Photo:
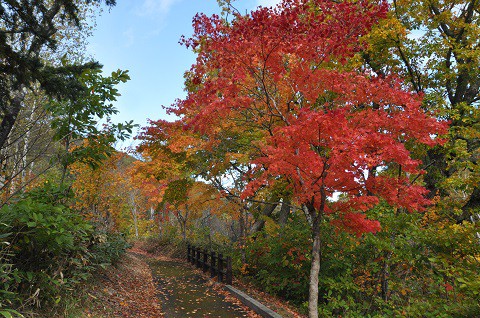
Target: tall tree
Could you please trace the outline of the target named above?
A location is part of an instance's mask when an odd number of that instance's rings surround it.
[[[465,219],[480,208],[479,167],[478,160],[480,153],[479,115],[480,89],[480,2],[476,0],[416,1],[397,0],[392,2],[388,16],[371,33],[368,37],[370,48],[362,53],[363,58],[372,69],[380,75],[390,72],[399,73],[405,80],[407,85],[419,93],[425,94],[424,108],[440,110],[439,115],[451,121],[448,144],[429,150],[425,158],[428,174],[425,179],[432,196],[438,194],[449,198],[450,210],[459,211],[456,217],[458,221]]]
[[[407,148],[414,142],[431,146],[439,142],[438,135],[445,132],[446,124],[431,117],[421,109],[420,97],[403,89],[400,81],[392,76],[377,77],[370,71],[352,67],[346,62],[364,47],[359,41],[386,12],[386,3],[374,6],[368,1],[354,1],[336,2],[324,0],[309,1],[285,0],[277,8],[260,8],[245,16],[236,13],[232,22],[228,23],[217,16],[207,17],[199,14],[194,20],[194,36],[184,42],[198,53],[197,61],[188,75],[189,93],[186,99],[180,101],[170,110],[181,117],[186,128],[200,135],[205,147],[212,149],[225,142],[235,141],[230,132],[241,129],[251,136],[247,161],[255,168],[246,179],[250,183],[241,198],[254,195],[256,190],[286,181],[294,194],[293,200],[303,209],[311,227],[312,241],[312,254],[310,278],[309,317],[318,317],[318,277],[320,269],[321,241],[320,225],[328,214],[335,217],[334,223],[342,228],[358,234],[379,230],[378,222],[366,219],[363,212],[374,206],[382,198],[393,205],[411,210],[420,209],[429,201],[423,198],[424,189],[413,184],[420,174],[419,161],[411,159]],[[337,193],[343,194],[340,200],[334,199]],[[395,175],[391,173],[391,167],[397,167]]]
[[[55,157],[56,149],[53,144],[52,135],[49,122],[50,117],[44,106],[48,102],[48,98],[39,90],[33,89],[26,97],[24,102],[27,107],[23,107],[17,119],[17,123],[9,136],[7,143],[4,148],[0,149],[2,167],[0,174],[0,191],[5,198],[16,192],[21,190],[36,177],[35,171],[41,171],[46,169],[49,165],[48,163]]]
[[[52,66],[42,61],[42,54],[49,51],[55,52],[58,44],[57,37],[60,26],[57,22],[73,25],[80,28],[78,16],[79,10],[79,2],[74,0],[36,1],[30,2],[13,0],[0,3],[0,85],[0,149],[4,147],[11,131],[24,104],[24,100],[27,93],[37,83],[50,96],[60,99],[74,99],[80,93],[85,91],[85,87],[79,84],[76,76],[71,75],[79,75],[86,69],[98,67],[98,64],[93,62],[76,65]],[[106,0],[107,5],[115,5],[115,0]],[[101,2],[94,0],[86,0],[85,3]]]
[[[116,85],[129,80],[128,71],[117,70],[107,77],[103,76],[100,69],[85,70],[78,78],[79,83],[87,89],[73,101],[56,102],[52,101],[47,108],[53,117],[51,125],[55,132],[54,139],[63,143],[65,149],[65,153],[62,158],[63,171],[60,183],[63,184],[68,167],[71,163],[79,160],[89,163],[94,166],[103,159],[105,155],[109,155],[110,144],[117,140],[125,140],[130,134],[134,125],[132,121],[115,124],[110,123],[110,116],[119,112],[112,104],[119,95]],[[87,138],[96,140],[93,143],[95,147],[88,147],[91,143],[77,143]],[[99,122],[103,119],[107,119],[102,129],[98,128]],[[98,152],[100,144],[103,144],[102,150]],[[71,150],[72,145],[77,146]]]
[[[64,182],[68,166],[75,160],[83,160],[95,164],[95,159],[99,162],[111,147],[109,144],[116,138],[123,139],[131,132],[132,124],[113,124],[107,119],[117,111],[111,104],[119,94],[116,85],[129,79],[126,71],[117,71],[106,77],[101,75],[101,66],[95,62],[85,62],[90,58],[85,55],[86,38],[89,34],[94,13],[92,9],[98,8],[101,1],[81,0],[70,1],[40,1],[29,3],[10,1],[2,5],[1,16],[1,23],[4,38],[3,63],[5,83],[13,86],[3,86],[4,93],[15,94],[15,81],[21,81],[23,96],[17,104],[7,100],[1,106],[0,119],[4,128],[3,132],[7,139],[0,148],[2,168],[2,190],[12,190],[3,192],[7,198],[24,188],[30,179],[34,178],[61,162],[62,175],[60,185]],[[20,67],[25,68],[18,74],[9,74],[10,67],[14,70]],[[99,121],[106,118],[107,122],[102,129],[98,129]],[[78,146],[95,144],[94,148],[83,148]],[[84,138],[92,139],[91,143],[81,143]],[[103,150],[97,153],[100,143],[104,144]],[[34,174],[33,166],[38,163],[38,168]],[[114,1],[106,1],[108,5],[114,5]],[[31,178],[27,179],[27,172],[31,173]],[[58,150],[62,144],[65,151]],[[71,152],[72,144],[76,150]]]

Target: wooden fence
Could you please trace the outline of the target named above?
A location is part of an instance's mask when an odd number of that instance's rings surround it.
[[[230,285],[232,284],[232,264],[231,257],[225,257],[220,253],[217,255],[215,252],[204,249],[188,244],[187,247],[187,261],[194,265],[198,268],[200,268],[205,272],[210,271],[211,277],[217,277],[219,282],[223,282]]]

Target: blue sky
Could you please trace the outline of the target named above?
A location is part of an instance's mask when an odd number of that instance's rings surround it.
[[[188,36],[192,34],[191,20],[198,11],[209,15],[220,12],[216,0],[118,0],[117,5],[110,10],[105,10],[97,19],[97,25],[93,35],[89,40],[88,51],[94,58],[104,65],[104,71],[109,73],[117,69],[128,70],[131,78],[129,82],[119,85],[121,95],[115,105],[120,113],[112,119],[117,122],[131,120],[142,126],[147,125],[147,119],[174,119],[167,117],[162,105],[168,106],[177,99],[185,96],[183,89],[183,74],[194,63],[195,55],[177,42],[182,35]],[[242,12],[249,11],[260,5],[267,6],[274,5],[279,0],[237,0],[234,5]],[[130,145],[131,141],[120,146],[125,147]]]

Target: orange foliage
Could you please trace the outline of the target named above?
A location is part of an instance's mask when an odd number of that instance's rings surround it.
[[[115,153],[114,155],[106,159],[95,169],[86,164],[75,162],[71,167],[71,172],[75,178],[73,185],[76,200],[74,206],[77,209],[83,212],[84,216],[97,222],[109,229],[116,229],[124,232],[132,231],[132,228],[140,226],[137,222],[140,222],[143,218],[143,223],[147,222],[147,217],[148,203],[144,192],[140,191],[131,175],[131,163],[132,159],[124,153]]]

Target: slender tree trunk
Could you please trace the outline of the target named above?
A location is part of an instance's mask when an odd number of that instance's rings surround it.
[[[135,197],[134,190],[131,190],[129,194],[130,195],[130,199],[131,211],[134,223],[135,237],[137,238],[139,237],[138,224],[138,218],[137,207]]]
[[[185,206],[185,216],[186,217],[182,218],[182,229],[183,241],[186,242],[186,233],[187,229],[186,224],[188,220],[189,214],[189,206],[187,203]]]
[[[66,161],[67,162],[63,162],[61,179],[60,180],[60,189],[62,189],[67,174],[68,166],[68,162]],[[67,136],[65,139],[65,156],[66,156],[65,160],[69,160],[67,158],[69,154],[70,144],[70,138]]]
[[[20,180],[21,187],[22,186],[26,183],[27,172],[28,166],[27,156],[29,143],[30,141],[30,129],[26,134],[24,141],[22,157],[22,170]]]
[[[312,236],[313,240],[312,249],[312,256],[310,273],[309,286],[309,295],[308,312],[309,318],[318,318],[318,299],[319,293],[318,289],[321,258],[321,240],[320,225],[320,221],[319,217],[314,217],[312,227]]]
[[[21,174],[21,159],[23,156],[22,150],[20,149],[20,145],[18,141],[15,144],[15,155],[13,155],[13,167],[10,178],[10,193],[15,193],[17,188],[21,188],[21,186],[19,183],[20,179],[16,177]]]
[[[37,107],[37,101],[38,100],[34,99],[33,104],[32,110],[31,110],[27,124],[28,125],[32,125],[32,127],[33,128],[28,128],[25,134],[24,139],[22,158],[22,162],[21,185],[22,186],[27,182],[26,180],[28,169],[28,165],[27,156],[29,148],[31,134],[31,130],[33,129],[34,123],[33,125],[34,115],[35,114]]]
[[[149,218],[150,220],[154,220],[155,218],[155,211],[153,207],[150,207],[150,213]]]
[[[176,214],[175,212],[174,214],[177,220],[178,224],[179,225],[183,241],[185,242],[186,240],[186,225],[188,217],[188,205],[186,205],[185,208],[185,215],[184,217],[181,213],[181,210],[177,210]]]
[[[139,237],[138,224],[137,210],[136,206],[133,206],[132,211],[133,219],[134,223],[135,237],[137,238]]]
[[[182,220],[181,225],[182,237],[184,242],[186,242],[186,220]]]
[[[244,265],[246,262],[246,253],[245,249],[246,241],[246,230],[247,216],[246,214],[248,210],[247,206],[243,206],[240,216],[240,248],[241,252],[242,262]]]
[[[165,210],[164,210],[157,213],[158,223],[159,238],[162,238],[163,236],[163,223]]]

